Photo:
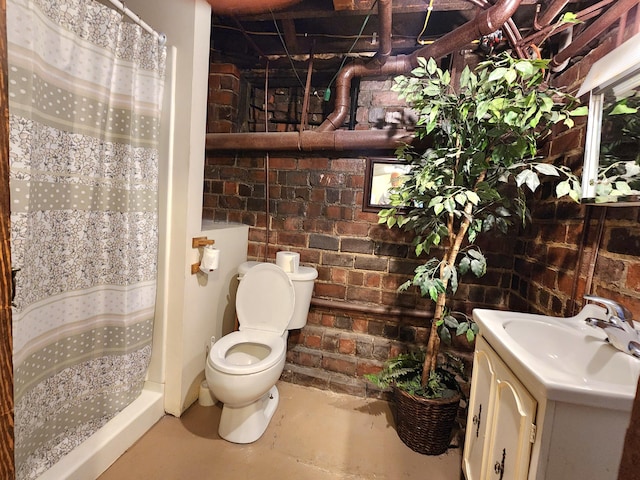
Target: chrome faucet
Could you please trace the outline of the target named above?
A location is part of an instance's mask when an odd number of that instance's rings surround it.
[[[622,351],[635,357],[640,358],[640,332],[635,329],[632,317],[632,313],[624,306],[612,300],[601,297],[589,295],[585,295],[584,298],[589,301],[593,301],[602,305],[606,308],[606,319],[603,319],[590,317],[585,320],[587,324],[596,327],[602,328],[607,335],[609,341],[613,346]]]

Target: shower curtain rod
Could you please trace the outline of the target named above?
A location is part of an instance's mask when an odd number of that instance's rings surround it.
[[[157,32],[150,26],[145,22],[136,14],[128,8],[127,9],[126,5],[118,0],[108,0],[115,8],[121,12],[146,31],[152,35],[156,36],[161,45],[165,45],[163,44],[166,43],[166,34]]]

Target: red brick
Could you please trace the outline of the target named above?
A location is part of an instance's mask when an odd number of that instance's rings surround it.
[[[295,158],[283,157],[270,157],[269,162],[270,168],[276,170],[294,170],[298,168],[297,160]]]
[[[312,334],[305,334],[304,337],[304,341],[303,343],[306,347],[311,348],[318,349],[321,347],[322,341],[322,337],[318,335]]]
[[[364,159],[354,158],[348,159],[337,159],[331,161],[331,170],[336,171],[346,172],[353,173],[361,173],[364,171],[365,161]]]
[[[313,158],[304,158],[298,160],[298,168],[302,170],[314,170],[325,171],[329,169],[329,159],[325,158],[319,158],[315,157]]]
[[[332,314],[323,314],[322,317],[321,324],[324,326],[329,327],[333,327],[335,322],[335,316]]]
[[[356,350],[356,343],[354,340],[345,338],[340,338],[338,345],[338,352],[342,354],[351,354],[349,355],[355,354]]]
[[[322,360],[321,364],[323,368],[332,371],[352,376],[356,373],[356,365],[355,358],[341,358],[325,355]]]
[[[348,284],[354,286],[362,286],[364,281],[364,276],[363,272],[355,271],[348,271]]]
[[[363,284],[365,287],[372,288],[379,288],[381,285],[381,275],[377,273],[373,273],[367,272],[364,276],[364,280]]]
[[[640,263],[631,263],[628,267],[626,281],[626,288],[632,290],[640,292]]]
[[[229,74],[240,78],[240,72],[238,68],[234,64],[218,63],[211,63],[209,71],[212,73],[221,74]]]
[[[279,244],[284,246],[301,247],[305,247],[307,244],[307,234],[303,233],[282,231],[278,231],[277,238]]]
[[[345,285],[347,282],[347,278],[349,271],[345,269],[341,268],[333,267],[331,269],[331,279],[334,283],[341,284]]]
[[[367,222],[353,222],[337,221],[335,225],[337,233],[341,235],[357,237],[365,237],[369,234],[370,224]]]
[[[380,302],[380,291],[370,289],[361,287],[356,287],[350,286],[347,290],[347,294],[346,299],[351,301],[364,302],[379,304]]]
[[[371,374],[376,374],[382,370],[382,366],[378,363],[369,362],[365,360],[359,359],[357,363],[356,372],[357,377],[363,377],[364,375]]]
[[[367,333],[368,329],[369,321],[365,318],[354,318],[353,321],[352,325],[352,329],[354,332],[363,333]]]

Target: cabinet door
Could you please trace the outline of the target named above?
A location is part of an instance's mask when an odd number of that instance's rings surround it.
[[[495,370],[488,354],[483,350],[475,350],[470,396],[463,457],[463,469],[467,480],[480,480],[483,467],[483,459],[486,454],[483,450],[488,450],[488,442],[485,442],[489,425],[495,390],[496,379]]]
[[[489,435],[489,447],[486,460],[486,480],[525,480],[528,475],[532,442],[534,441],[535,431],[534,421],[536,408],[536,401],[500,359],[495,356],[493,358],[497,382],[495,388],[495,404],[491,428]]]

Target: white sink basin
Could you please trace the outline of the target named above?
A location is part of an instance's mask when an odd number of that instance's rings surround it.
[[[605,310],[598,306],[589,303],[576,317],[560,318],[521,313],[476,309],[473,315],[480,328],[480,333],[509,366],[531,392],[540,394],[549,400],[562,401],[592,406],[610,408],[630,411],[635,395],[638,378],[640,374],[640,360],[617,350],[606,342],[606,335],[601,329],[588,326],[584,320],[588,317],[605,318]]]

